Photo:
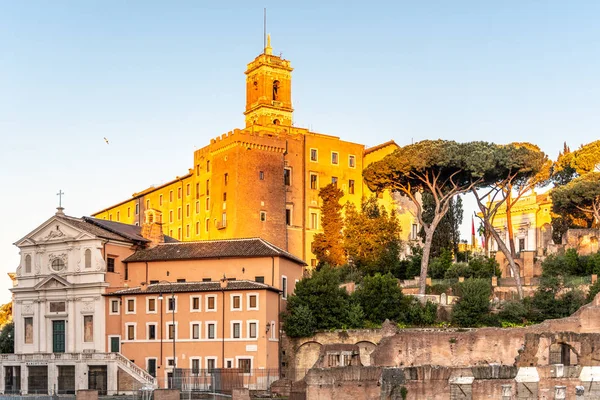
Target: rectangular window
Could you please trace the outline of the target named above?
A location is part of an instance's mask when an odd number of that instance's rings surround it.
[[[205,231],[208,232],[209,230],[209,220],[207,217],[205,220]]]
[[[284,185],[289,186],[291,186],[291,169],[289,168],[284,168]]]
[[[200,196],[200,188],[199,183],[196,183],[195,189],[196,193],[196,198],[197,200]]]
[[[200,372],[200,360],[198,359],[192,359],[192,374],[194,375],[198,375]]]
[[[232,295],[232,310],[240,310],[241,308],[241,296],[239,295]]]
[[[257,295],[252,294],[254,295],[248,295],[248,309],[258,309],[257,299]]]
[[[150,200],[146,200],[146,209],[150,209]]]
[[[162,206],[163,204],[163,195],[161,195],[163,194],[159,195],[159,206]]]
[[[24,320],[24,343],[28,344],[32,344],[33,342],[34,333],[33,324],[33,317],[25,317]]]
[[[355,181],[353,180],[349,180],[348,186],[348,190],[349,194],[354,194],[355,192]]]
[[[136,203],[135,206],[135,214],[138,215],[139,213],[139,203]]]
[[[89,315],[85,315],[84,318],[83,322],[84,328],[84,342],[93,342],[93,316]]]
[[[333,178],[332,176],[332,184],[336,187],[337,187],[338,179],[338,178],[334,176]]]
[[[168,324],[168,339],[172,340],[175,336],[176,334],[175,329],[175,325],[171,324]]]
[[[148,326],[148,340],[155,340],[156,338],[156,326],[155,324],[151,324],[149,325]]]
[[[182,229],[180,228],[178,228],[178,240],[181,240],[182,238]]]
[[[121,221],[120,220],[120,213],[121,212],[117,211],[117,222]]]
[[[311,213],[311,229],[316,230],[318,229],[318,214],[316,213]]]
[[[127,210],[127,216],[129,219],[130,215],[130,207],[128,207]]]
[[[180,199],[181,199],[182,195],[182,188],[180,187],[178,187],[177,192],[177,198]]]
[[[212,372],[216,367],[216,360],[214,359],[207,359],[206,362],[207,367],[207,371],[208,373],[212,373]]]
[[[206,180],[206,188],[205,193],[208,197],[210,194],[210,180]]]
[[[267,217],[267,213],[264,211],[260,211],[260,220],[261,222],[265,222]]]
[[[411,238],[412,240],[416,240],[417,238],[417,232],[418,234],[417,228],[417,224],[412,224],[411,234]]]
[[[210,339],[215,339],[215,331],[216,331],[214,323],[211,323],[207,324],[207,338]]]
[[[290,226],[292,223],[291,213],[291,209],[286,209],[286,225]]]
[[[186,279],[184,278],[178,278],[177,281],[177,283],[185,283],[186,281]]]
[[[107,272],[115,272],[115,258],[111,257],[107,257],[107,263],[106,261],[107,267]]]
[[[355,156],[353,155],[349,155],[348,164],[349,162],[349,167],[351,168],[355,168]]]
[[[186,196],[190,196],[191,193],[190,184],[187,184],[186,187]]]
[[[256,322],[253,322],[249,323],[249,337],[252,338],[256,338],[257,336],[257,324]]]
[[[524,238],[520,238],[519,241],[519,252],[524,251],[525,249],[525,240]]]
[[[194,323],[196,324],[192,324],[192,339],[199,339],[200,337],[200,324]]]
[[[170,190],[169,195],[169,201],[172,202],[173,202],[173,192],[174,191]]]
[[[260,283],[264,283],[265,279],[264,280],[264,276],[256,276],[255,278],[255,282]]]
[[[244,373],[250,373],[251,371],[251,359],[243,358],[239,358],[238,361],[238,369],[239,369]]]
[[[200,297],[192,297],[192,305],[191,309],[194,311],[199,311],[200,309]]]
[[[221,225],[224,229],[227,225],[227,218],[226,213],[222,213],[222,218]]]
[[[207,160],[206,165],[206,171],[209,172],[210,172],[210,160]]]
[[[200,204],[198,200],[196,203],[195,212],[198,213],[200,212]]]
[[[129,280],[129,269],[128,264],[125,264],[124,267],[124,279],[125,281]]]
[[[228,183],[228,173],[225,173],[224,176],[224,185],[226,186]]]
[[[186,206],[186,217],[190,217],[190,206],[188,203]]]
[[[128,299],[127,302],[127,312],[130,313],[135,313],[135,300],[133,299]]]
[[[311,173],[310,176],[310,188],[315,190],[318,189],[318,175],[316,174]]]
[[[127,328],[127,339],[130,340],[135,340],[135,326],[133,325],[128,325]]]
[[[173,223],[173,212],[171,209],[169,212],[169,222],[172,223]]]
[[[287,291],[287,277],[283,276],[282,277],[282,297],[283,299],[287,299],[288,292]]]
[[[206,309],[209,310],[213,311],[216,310],[215,297],[213,296],[207,296],[207,305]]]
[[[157,361],[155,358],[151,358],[147,360],[147,370],[148,374],[152,376],[152,377],[156,377],[156,367]]]
[[[259,171],[259,178],[260,180],[264,180],[264,171]]]
[[[235,338],[240,338],[241,336],[241,323],[237,322],[234,322],[232,325],[232,337]]]
[[[182,216],[181,209],[181,207],[178,207],[177,212],[177,216],[178,220],[181,220]]]
[[[149,298],[148,300],[147,307],[147,311],[152,313],[156,311],[156,299],[152,298]]]
[[[205,209],[208,211],[210,208],[210,199],[208,196],[205,201],[206,205],[205,203]]]
[[[176,298],[170,297],[168,299],[167,307],[167,311],[171,311],[176,310]]]
[[[190,236],[190,226],[188,223],[186,226],[186,237],[189,238]]]
[[[315,162],[319,161],[318,160],[318,150],[316,149],[310,149],[310,161]]]
[[[118,314],[119,312],[119,300],[111,300],[111,309],[110,313],[113,314]]]
[[[338,165],[339,161],[339,154],[336,152],[332,152],[331,155],[331,163],[334,165]]]

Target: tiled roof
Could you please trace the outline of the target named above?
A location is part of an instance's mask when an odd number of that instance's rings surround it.
[[[365,155],[376,151],[389,146],[394,146],[399,148],[399,147],[395,142],[394,140],[391,140],[384,143],[365,149],[364,153]]]
[[[205,241],[166,243],[160,244],[152,248],[139,250],[124,260],[124,262],[159,261],[205,259],[226,258],[255,257],[267,257],[276,256],[283,257],[302,265],[307,265],[304,261],[260,238],[248,238],[244,239],[232,239]]]
[[[143,290],[139,287],[131,288],[120,290],[107,294],[107,296],[115,296],[156,293],[170,293],[171,291],[179,293],[184,292],[206,292],[226,290],[228,291],[239,290],[269,290],[279,293],[280,290],[266,284],[245,280],[227,281],[227,287],[222,289],[220,281],[202,282],[174,282],[170,284],[166,283],[151,284],[147,286],[146,290]]]
[[[143,242],[149,242],[151,241],[145,238],[141,235],[141,227],[136,225],[125,224],[123,223],[90,217],[83,217],[83,220],[92,224],[119,235],[134,241]],[[166,243],[174,243],[178,242],[177,240],[164,234],[164,239]]]
[[[132,241],[132,239],[103,228],[86,221],[86,220],[78,218],[65,215],[57,215],[56,218],[63,221],[68,224],[76,228],[87,232],[95,236],[103,238],[112,240],[127,241]]]

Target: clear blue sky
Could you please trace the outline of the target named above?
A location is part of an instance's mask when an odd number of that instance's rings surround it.
[[[64,203],[69,215],[82,216],[121,200],[142,189],[185,173],[193,165],[193,148],[205,146],[211,138],[243,125],[245,65],[262,51],[262,11],[267,6],[274,51],[291,60],[294,68],[293,95],[296,125],[372,146],[392,138],[401,145],[424,139],[486,140],[495,142],[532,141],[555,158],[565,139],[572,148],[600,138],[600,54],[600,1],[441,1],[350,2],[346,1],[256,2],[180,1],[165,2],[147,1],[3,1],[0,14],[0,155],[2,226],[0,230],[1,272],[15,271],[19,257],[14,242],[54,214],[59,188],[66,192]],[[0,274],[0,301],[9,300],[8,280]],[[465,221],[467,236],[471,220],[467,209]]]

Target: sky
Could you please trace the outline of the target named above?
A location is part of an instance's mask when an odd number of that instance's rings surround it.
[[[401,146],[424,139],[483,140],[496,142],[529,141],[537,144],[554,160],[565,141],[573,148],[600,138],[600,52],[600,1],[392,1],[388,2],[318,1],[285,2],[187,1],[0,1],[0,211],[4,216],[0,230],[0,302],[10,301],[10,281],[5,273],[16,270],[20,258],[14,243],[54,214],[59,190],[64,191],[63,204],[68,215],[83,216],[127,198],[135,192],[185,174],[193,164],[193,150],[205,146],[211,138],[244,125],[245,67],[263,48],[263,6],[268,9],[267,31],[271,34],[274,53],[292,61],[294,118],[295,125],[371,146],[393,139]],[[473,201],[465,196],[464,237],[469,238]]]

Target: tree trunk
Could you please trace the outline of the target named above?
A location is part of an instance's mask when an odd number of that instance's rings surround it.
[[[435,231],[435,227],[432,227],[433,221],[428,230],[424,228],[425,234],[425,240],[424,244],[421,264],[421,268],[419,286],[419,295],[426,295],[426,283],[428,268],[429,259],[433,237]]]
[[[511,210],[512,204],[511,205],[512,200],[511,189],[510,187],[507,194],[506,205],[506,212],[507,224],[508,238],[510,247],[511,255],[513,259],[517,257],[516,255],[516,251],[514,239],[514,233],[512,221],[512,214]]]
[[[485,223],[489,225],[491,230],[491,234],[494,238],[498,244],[499,249],[503,252],[508,261],[516,283],[518,295],[520,300],[524,299],[523,298],[523,292],[522,285],[519,268],[515,262],[510,251],[504,242],[500,238],[499,234],[494,230],[486,219],[484,219]]]

